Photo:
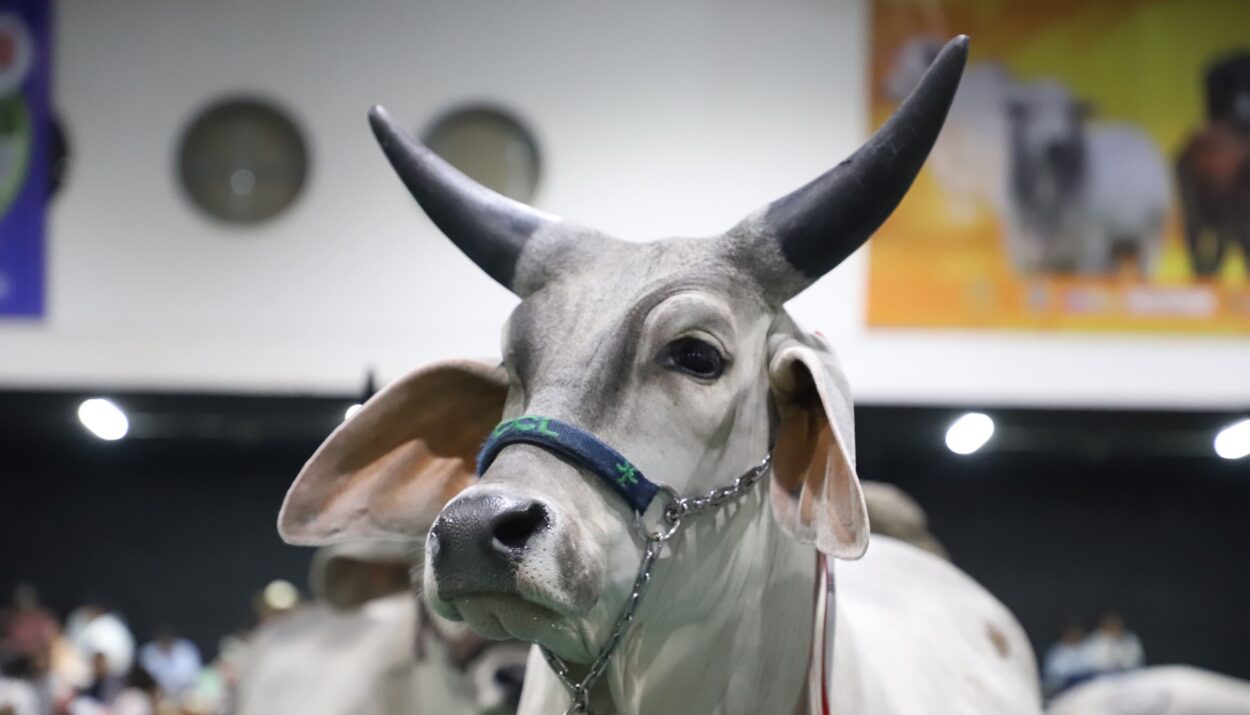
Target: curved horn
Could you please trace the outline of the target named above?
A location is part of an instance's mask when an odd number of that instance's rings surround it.
[[[369,115],[371,127],[383,151],[410,192],[428,216],[458,248],[496,281],[514,292],[517,261],[528,240],[536,231],[558,219],[488,189],[453,167],[399,126],[381,106],[374,106]]]
[[[786,280],[786,299],[831,270],[864,243],[892,212],[913,182],[937,137],[959,84],[968,51],[968,38],[962,35],[950,41],[936,57],[920,84],[887,122],[848,159],[800,189],[768,205],[763,215],[765,232],[776,241],[796,280]]]

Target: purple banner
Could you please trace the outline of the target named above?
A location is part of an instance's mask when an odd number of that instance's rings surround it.
[[[48,173],[51,0],[0,0],[0,316],[41,317],[45,307],[45,205],[49,188]]]

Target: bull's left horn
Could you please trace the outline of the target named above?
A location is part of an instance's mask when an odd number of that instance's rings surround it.
[[[796,191],[770,204],[763,213],[762,240],[775,241],[791,272],[777,288],[783,300],[815,281],[860,247],[894,210],[912,183],[937,138],[959,84],[968,52],[969,39],[962,35],[951,40],[936,57],[919,85],[889,120],[850,158]]]
[[[410,192],[432,221],[461,251],[495,280],[515,292],[516,263],[529,238],[541,228],[560,219],[501,195],[476,182],[452,166],[399,126],[381,106],[374,106],[369,115],[371,127],[383,151]]]

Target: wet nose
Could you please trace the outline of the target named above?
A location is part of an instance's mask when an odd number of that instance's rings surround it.
[[[492,494],[475,494],[460,498],[445,508],[433,526],[428,547],[438,585],[439,596],[444,599],[472,593],[512,591],[512,567],[523,555],[536,537],[550,527],[551,520],[547,508],[539,501]]]

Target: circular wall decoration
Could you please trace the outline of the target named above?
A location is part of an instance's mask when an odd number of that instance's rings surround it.
[[[7,11],[0,11],[0,96],[16,92],[29,74],[34,63],[35,45],[28,26],[19,13]]]
[[[29,111],[22,93],[14,93],[0,98],[0,216],[5,216],[24,184],[29,166],[33,143],[33,128]]]
[[[71,160],[69,143],[63,122],[59,114],[52,112],[49,117],[48,158],[47,197],[52,198],[59,194],[67,179],[69,173]]]
[[[260,222],[278,215],[296,200],[306,181],[308,170],[308,155],[303,137],[292,119],[271,104],[253,98],[235,98],[213,104],[198,115],[184,134],[179,152],[178,169],[182,186],[193,203],[212,217],[231,223],[246,224]]]
[[[455,109],[441,116],[424,133],[424,142],[445,160],[478,182],[508,197],[524,202],[531,201],[537,187],[540,173],[540,158],[537,142],[523,124],[512,115],[498,108],[478,105]]]

